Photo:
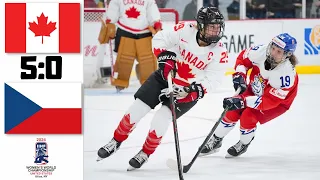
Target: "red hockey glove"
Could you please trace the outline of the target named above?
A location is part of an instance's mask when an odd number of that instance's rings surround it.
[[[180,92],[175,94],[181,94],[189,93],[186,96],[186,97],[179,99],[177,97],[177,103],[186,103],[199,100],[199,99],[203,98],[204,94],[204,90],[201,84],[196,84],[194,81],[189,87],[185,87],[183,88],[184,92]]]
[[[240,87],[241,90],[239,94],[241,94],[247,89],[246,80],[246,76],[245,74],[240,72],[237,72],[232,75],[233,79],[233,85],[236,92],[239,87]]]
[[[223,103],[223,108],[229,107],[228,108],[228,110],[234,110],[241,109],[245,108],[245,100],[243,96],[239,95],[239,96],[230,97],[226,98],[224,98]]]
[[[162,51],[158,56],[158,65],[161,72],[162,78],[165,80],[167,80],[167,77],[170,71],[173,71],[173,77],[175,77],[176,71],[176,53],[169,51]]]
[[[157,21],[156,23],[155,21],[153,28],[154,26],[155,31],[157,32],[161,30],[162,30],[162,25],[161,21]]]

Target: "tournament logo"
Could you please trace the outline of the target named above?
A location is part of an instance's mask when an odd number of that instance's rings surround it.
[[[48,159],[47,143],[45,142],[37,142],[35,146],[35,159],[34,163],[38,165],[44,165],[48,163],[49,162]]]
[[[35,166],[26,166],[26,169],[27,167],[29,173],[37,178],[45,178],[51,175],[56,168],[56,166],[52,166],[46,165],[50,163],[49,162],[48,145],[45,138],[37,138],[37,142],[35,144],[35,154],[33,158],[33,163],[37,165]]]
[[[316,55],[320,54],[320,25],[317,25],[312,28],[305,28],[304,33],[304,54],[307,55]]]

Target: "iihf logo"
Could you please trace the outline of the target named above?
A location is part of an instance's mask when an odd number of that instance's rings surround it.
[[[46,142],[36,142],[35,147],[35,159],[34,163],[38,165],[45,165],[49,162],[48,159],[48,146]]]

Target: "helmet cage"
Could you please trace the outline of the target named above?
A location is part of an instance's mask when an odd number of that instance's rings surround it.
[[[199,38],[200,40],[205,42],[209,44],[213,43],[217,43],[223,36],[224,34],[225,24],[224,26],[224,21],[220,19],[215,19],[210,22],[201,22],[197,21],[197,26],[200,34]],[[218,24],[220,25],[220,29],[219,34],[211,36],[208,37],[205,33],[206,30],[208,25],[212,25],[213,24]]]
[[[268,45],[266,54],[267,58],[266,60],[270,63],[271,67],[271,69],[275,68],[278,65],[284,62],[288,59],[289,59],[289,57],[293,55],[293,53],[289,51],[284,51],[284,53],[282,57],[280,62],[276,62],[275,58],[273,57],[272,57],[271,53],[272,49],[271,51],[272,46],[275,46],[284,50],[284,49],[279,46],[273,42],[270,42]]]

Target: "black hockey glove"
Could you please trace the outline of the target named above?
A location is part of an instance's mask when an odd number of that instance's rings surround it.
[[[234,110],[241,109],[245,108],[245,101],[243,97],[241,96],[234,96],[236,97],[232,97],[224,98],[223,103],[223,108],[229,107],[228,108],[228,110]]]
[[[245,74],[240,72],[235,72],[237,73],[234,73],[232,77],[233,77],[233,85],[236,92],[239,87],[240,87],[241,90],[239,94],[241,94],[247,89],[246,78],[245,79],[246,75]]]
[[[173,77],[175,77],[176,71],[176,53],[169,51],[162,51],[158,56],[158,64],[160,71],[161,69],[161,74],[164,80],[167,80],[167,77],[170,71],[173,71]]]
[[[199,100],[200,99],[204,97],[204,94],[205,92],[201,84],[198,84],[194,82],[189,86],[187,87],[183,87],[182,91],[180,88],[180,92],[177,92],[177,90],[175,90],[178,95],[180,94],[180,98],[181,97],[181,94],[186,94],[186,96],[182,98],[179,99],[178,97],[177,99],[177,103],[186,103]]]

